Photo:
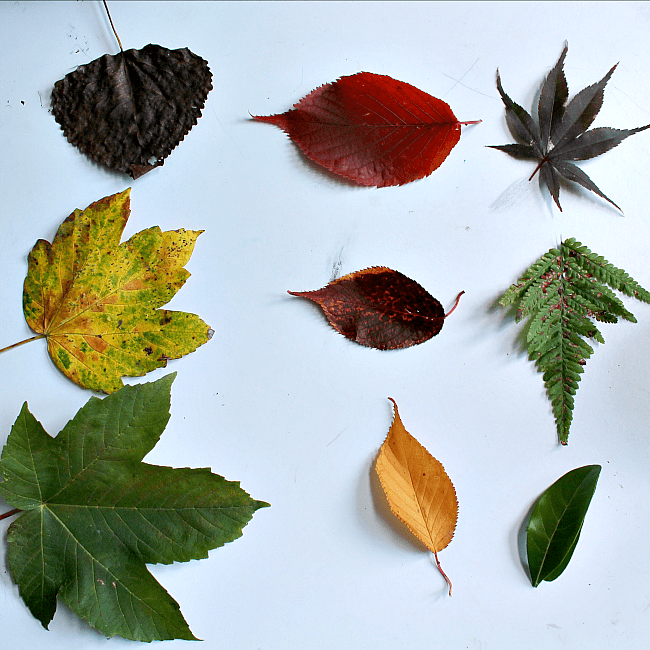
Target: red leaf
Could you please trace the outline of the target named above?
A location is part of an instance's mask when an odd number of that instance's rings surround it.
[[[273,123],[283,129],[307,157],[331,171],[360,185],[383,187],[403,184],[425,177],[439,167],[459,140],[461,126],[448,104],[408,84],[383,75],[361,72],[318,87],[285,113],[271,116],[253,116],[256,120]]]
[[[401,273],[385,267],[373,267],[344,276],[330,283],[322,289],[305,292],[287,292],[293,295],[307,298],[320,305],[331,325],[344,336],[360,344],[382,350],[404,348],[424,342],[437,334],[441,330],[444,320],[455,308],[463,291],[459,295],[453,308],[446,315],[440,302],[418,284]]]

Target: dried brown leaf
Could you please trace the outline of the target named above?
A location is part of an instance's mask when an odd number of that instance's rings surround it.
[[[378,455],[375,466],[377,472],[391,510],[428,549],[434,553],[438,567],[449,584],[449,593],[451,596],[451,582],[442,570],[438,561],[437,552],[445,548],[453,537],[457,522],[458,504],[454,487],[442,464],[435,458],[404,428],[395,401],[390,398],[395,406],[395,416],[387,437]]]
[[[163,164],[164,160],[183,139],[197,122],[212,86],[212,75],[206,61],[186,48],[170,50],[159,45],[150,44],[139,50],[132,49],[113,55],[105,55],[85,65],[80,66],[55,84],[52,96],[52,112],[69,142],[98,162],[112,169],[127,173],[134,179]]]

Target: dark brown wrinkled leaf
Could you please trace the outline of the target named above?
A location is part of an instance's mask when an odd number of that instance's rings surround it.
[[[546,78],[541,90],[538,105],[538,122],[521,107],[511,100],[502,88],[500,75],[497,70],[497,87],[506,108],[506,121],[514,137],[523,144],[491,146],[519,159],[537,160],[539,164],[531,176],[531,180],[539,169],[541,178],[559,208],[560,179],[575,182],[603,198],[620,210],[619,206],[606,196],[583,171],[569,161],[584,160],[595,157],[610,150],[631,135],[650,128],[650,124],[629,130],[622,130],[604,127],[588,130],[602,106],[605,86],[615,70],[615,66],[597,83],[589,86],[581,91],[567,103],[568,87],[563,69],[568,46],[565,46],[558,61]]]
[[[404,348],[424,342],[439,333],[446,317],[456,305],[446,315],[440,302],[418,284],[401,273],[385,267],[372,267],[342,277],[315,291],[299,292],[288,291],[292,295],[308,298],[320,305],[331,325],[344,336],[362,345],[382,350]]]
[[[206,62],[186,48],[171,51],[159,45],[150,44],[140,50],[133,49],[114,55],[105,55],[86,65],[82,65],[55,84],[52,96],[52,112],[69,142],[98,162],[136,178],[163,164],[164,160],[198,121],[212,85],[212,75]]]

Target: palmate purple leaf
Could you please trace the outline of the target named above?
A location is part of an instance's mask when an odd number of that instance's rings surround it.
[[[537,120],[508,96],[503,89],[500,76],[497,70],[497,87],[506,108],[506,122],[513,135],[521,144],[490,146],[519,159],[539,161],[530,178],[531,180],[539,170],[542,182],[547,188],[561,212],[559,197],[561,179],[576,183],[606,200],[620,210],[619,206],[606,196],[580,168],[570,162],[593,158],[612,149],[629,136],[649,128],[650,125],[624,130],[604,127],[588,130],[602,107],[605,87],[617,66],[615,66],[598,82],[587,87],[574,96],[568,103],[568,88],[563,67],[569,46],[565,45],[559,59],[547,76],[542,86],[537,108]]]

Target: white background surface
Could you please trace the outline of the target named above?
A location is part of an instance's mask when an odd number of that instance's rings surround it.
[[[193,275],[169,307],[200,314],[217,332],[209,344],[147,377],[148,381],[178,370],[172,390],[172,419],[148,462],[177,466],[209,466],[273,507],[258,511],[238,541],[211,552],[208,560],[152,568],[206,647],[223,650],[462,649],[645,648],[650,624],[649,481],[650,306],[624,299],[640,322],[601,326],[607,345],[596,345],[577,394],[569,447],[560,448],[541,376],[517,346],[518,328],[493,304],[533,261],[562,238],[575,237],[650,288],[649,132],[636,135],[602,157],[580,165],[625,214],[583,190],[561,190],[562,214],[528,177],[535,166],[484,146],[512,142],[494,81],[497,67],[510,96],[529,110],[544,77],[569,41],[565,69],[571,94],[598,80],[618,61],[595,126],[630,128],[650,123],[650,5],[646,3],[308,3],[111,2],[111,12],[124,47],[188,47],[210,63],[214,86],[198,124],[160,168],[135,181],[97,166],[67,143],[49,111],[52,85],[77,66],[118,49],[102,7],[98,2],[1,2],[0,347],[30,336],[20,304],[28,253],[38,238],[52,239],[61,221],[75,209],[132,186],[132,213],[124,238],[147,227],[204,229],[188,267]],[[460,120],[483,119],[482,125],[463,128],[460,142],[433,176],[402,187],[370,189],[341,184],[308,163],[279,128],[251,121],[249,114],[282,113],[317,86],[359,71],[387,74],[448,101]],[[333,278],[373,265],[387,265],[418,281],[448,308],[460,290],[467,292],[439,335],[419,347],[384,353],[359,346],[334,333],[316,307],[285,292],[320,288]],[[379,494],[371,465],[393,419],[388,395],[397,401],[405,427],[445,465],[460,498],[456,537],[439,557],[455,588],[451,599],[431,557],[399,530]],[[561,578],[533,589],[519,559],[518,540],[521,523],[539,494],[569,469],[594,462],[604,467],[574,557]],[[53,436],[91,396],[58,373],[39,340],[0,357],[0,440],[3,444],[24,401]],[[1,522],[0,641],[1,650],[88,650],[107,647],[105,639],[60,605],[48,632],[27,611],[6,569],[6,520]],[[110,647],[135,647],[116,637]],[[164,647],[189,647],[188,642],[174,641]]]

